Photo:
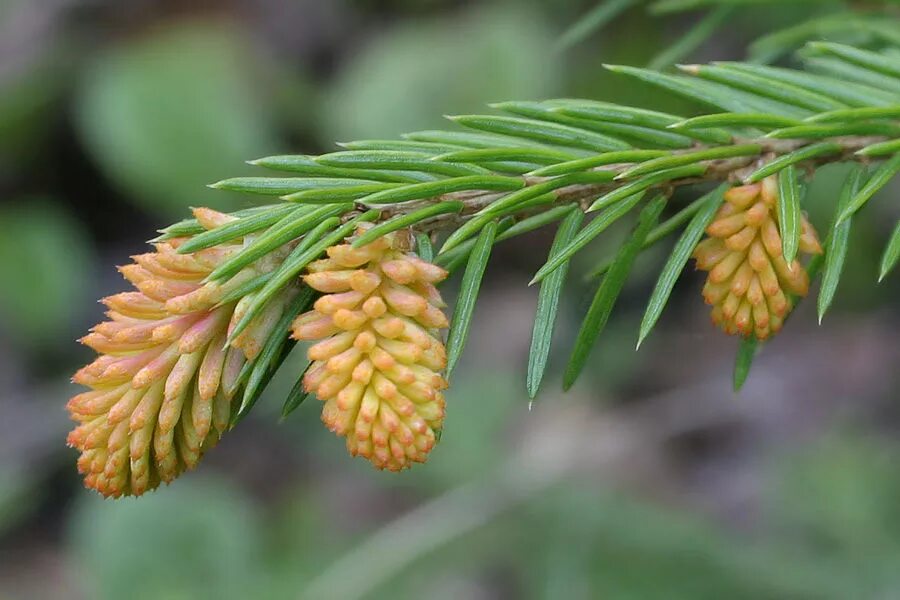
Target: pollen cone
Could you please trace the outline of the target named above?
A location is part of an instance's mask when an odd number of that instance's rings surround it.
[[[793,306],[791,297],[807,295],[810,280],[805,269],[796,259],[789,266],[782,255],[782,243],[776,218],[778,197],[776,178],[770,177],[760,183],[732,188],[725,195],[725,201],[706,231],[709,237],[696,246],[694,253],[697,268],[709,272],[703,291],[704,300],[713,307],[711,315],[714,323],[729,334],[753,335],[762,340],[779,331]],[[799,249],[801,253],[818,254],[822,252],[815,230],[803,215]]]
[[[349,453],[367,458],[378,468],[399,471],[416,462],[425,462],[443,422],[445,402],[442,392],[448,385],[440,373],[446,366],[446,352],[436,330],[448,327],[440,295],[433,285],[446,277],[446,271],[405,251],[399,234],[390,234],[357,249],[346,243],[328,248],[328,257],[311,264],[304,280],[311,287],[325,294],[317,300],[312,311],[302,314],[292,324],[296,340],[321,340],[309,349],[311,365],[303,379],[304,387],[325,402],[321,419],[335,433],[346,438]]]
[[[215,445],[230,423],[233,399],[240,388],[239,374],[245,363],[255,357],[293,290],[276,299],[227,349],[225,343],[238,302],[220,303],[229,292],[259,274],[258,267],[248,267],[223,284],[203,281],[209,273],[242,247],[242,240],[189,254],[178,254],[177,249],[187,237],[156,244],[153,252],[132,257],[135,263],[120,268],[121,273],[137,289],[105,298],[108,320],[94,327],[81,341],[99,353],[97,359],[74,374],[73,381],[91,389],[70,399],[67,405],[71,418],[79,424],[68,434],[68,444],[81,452],[77,464],[87,486],[108,497],[139,495],[195,466],[203,452]],[[194,214],[206,229],[228,222],[233,217],[207,209],[197,209]]]

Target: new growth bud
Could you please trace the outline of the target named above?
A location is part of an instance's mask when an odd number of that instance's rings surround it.
[[[304,387],[325,402],[321,417],[330,430],[345,438],[350,454],[364,456],[378,468],[397,471],[426,460],[442,424],[445,404],[442,392],[448,384],[439,373],[447,366],[445,349],[436,332],[448,326],[440,296],[434,285],[448,276],[444,270],[402,250],[398,234],[390,234],[360,248],[345,244],[328,248],[328,258],[312,263],[304,280],[311,287],[325,294],[315,304],[313,310],[297,317],[293,324],[294,338],[301,340],[321,340],[309,349],[308,356],[313,362],[304,377]]]
[[[776,177],[770,177],[760,183],[732,188],[725,193],[725,201],[706,231],[709,237],[696,246],[694,253],[697,268],[709,272],[703,291],[704,300],[713,307],[711,315],[714,323],[728,333],[765,339],[780,330],[787,315],[793,307],[792,296],[805,296],[808,292],[809,278],[805,269],[796,259],[789,266],[782,255],[782,242],[776,219],[778,197]],[[806,254],[820,254],[822,249],[812,226],[803,215],[799,249]]]
[[[297,291],[289,287],[229,347],[225,347],[230,323],[235,317],[235,302],[219,304],[227,293],[259,273],[252,265],[224,283],[204,282],[210,272],[243,246],[242,240],[189,254],[176,252],[184,238],[156,244],[154,252],[133,257],[134,263],[119,270],[138,290],[104,298],[109,320],[94,327],[81,341],[101,355],[74,375],[73,382],[92,388],[70,399],[67,407],[77,426],[68,436],[68,444],[82,452],[76,465],[85,478],[85,485],[108,497],[141,494],[195,466],[205,451],[214,446],[229,427],[233,400],[241,386],[240,376],[245,363],[253,358],[270,333],[288,297]],[[195,215],[203,226],[212,227],[225,223],[232,217],[206,209],[196,209]]]

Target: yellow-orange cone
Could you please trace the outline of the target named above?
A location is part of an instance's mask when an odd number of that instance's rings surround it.
[[[232,413],[232,400],[240,388],[239,375],[245,362],[255,356],[296,287],[285,291],[227,349],[225,345],[230,323],[234,321],[236,302],[219,304],[226,294],[259,273],[260,265],[248,267],[224,284],[203,282],[209,272],[242,247],[242,240],[184,255],[176,252],[184,238],[156,244],[154,252],[133,257],[134,263],[120,268],[121,273],[138,289],[104,298],[109,320],[94,327],[81,341],[101,355],[74,375],[73,382],[92,388],[68,401],[67,407],[77,426],[68,436],[68,444],[79,450],[78,468],[85,478],[85,485],[108,497],[141,494],[195,466],[203,452],[213,446],[228,428]],[[210,229],[234,218],[204,208],[194,212],[201,224]]]
[[[704,300],[712,306],[712,321],[728,333],[765,339],[780,330],[787,315],[792,308],[792,296],[804,296],[808,293],[809,277],[804,267],[795,259],[789,266],[782,255],[782,243],[776,219],[778,197],[776,177],[770,177],[759,183],[732,188],[725,193],[725,201],[706,231],[709,237],[696,246],[694,253],[697,268],[709,272],[703,291]],[[802,253],[817,254],[822,252],[815,230],[803,215],[799,248]]]
[[[446,271],[407,252],[402,234],[390,234],[357,249],[346,243],[328,248],[328,258],[312,263],[304,280],[310,287],[326,294],[317,300],[312,310],[297,317],[292,326],[296,340],[321,340],[309,349],[310,366],[302,383],[324,403],[322,418],[330,430],[346,438],[349,453],[367,458],[378,468],[399,471],[416,462],[424,462],[442,426],[445,404],[442,391],[448,385],[440,373],[446,367],[446,353],[436,331],[448,325],[439,293],[433,285],[446,277]]]

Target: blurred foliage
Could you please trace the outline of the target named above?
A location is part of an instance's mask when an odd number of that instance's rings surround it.
[[[441,114],[475,111],[485,104],[511,97],[540,98],[557,90],[561,74],[552,52],[553,37],[544,18],[527,4],[506,3],[498,5],[482,5],[458,16],[433,20],[413,19],[399,23],[352,55],[330,88],[323,103],[324,121],[320,132],[323,143],[397,135],[402,132],[441,126]]]
[[[427,554],[410,557],[400,575],[370,589],[361,597],[378,598],[388,591],[397,598],[453,598],[475,593],[464,582],[480,581],[499,597],[543,598],[586,597],[657,599],[778,598],[841,599],[851,597],[887,597],[900,586],[900,513],[896,501],[900,480],[896,472],[897,448],[856,435],[834,435],[806,450],[774,453],[768,473],[775,483],[767,510],[777,529],[768,539],[724,529],[704,517],[618,493],[591,477],[566,478],[531,493],[520,508],[487,478],[475,497],[481,507],[500,501],[500,511],[472,532],[433,546]],[[266,521],[261,521],[256,507],[230,487],[194,478],[138,501],[104,502],[93,497],[81,499],[74,512],[70,546],[92,598],[242,598],[251,590],[257,598],[303,597],[303,586],[328,566],[329,562],[363,542],[349,530],[331,527],[335,509],[304,489],[290,492]],[[459,477],[445,472],[445,484]],[[384,550],[405,553],[402,546]]]
[[[900,495],[900,479],[896,467],[898,457],[897,448],[883,441],[836,434],[816,441],[776,468],[782,475],[771,500],[778,506],[780,519],[775,520],[809,547],[817,549],[824,563],[842,566],[846,588],[867,597],[889,597],[900,589],[900,506],[896,500]]]
[[[781,496],[771,504],[769,517],[781,528],[766,539],[720,527],[701,515],[662,506],[611,490],[606,484],[578,476],[537,492],[524,506],[503,513],[479,529],[425,556],[412,559],[400,576],[364,595],[374,599],[387,589],[403,590],[398,597],[460,597],[457,577],[490,580],[491,573],[511,575],[511,589],[493,589],[498,597],[546,598],[639,598],[643,599],[808,598],[890,597],[900,584],[897,579],[900,544],[896,530],[900,514],[894,501],[900,477],[888,467],[898,457],[897,449],[853,434],[832,437],[813,452],[776,452],[768,472]],[[486,483],[482,504],[491,504],[495,488]],[[835,533],[827,538],[811,534]]]
[[[35,483],[30,475],[19,468],[4,464],[0,464],[0,534],[5,533],[30,514],[31,510],[35,504]]]
[[[246,160],[276,148],[275,137],[264,99],[260,97],[252,54],[238,28],[214,21],[178,24],[157,28],[139,37],[125,39],[102,53],[84,76],[77,100],[77,120],[84,142],[109,177],[133,199],[142,203],[148,210],[172,216],[184,215],[185,206],[209,204],[221,208],[224,197],[202,187],[234,170]]]
[[[461,483],[461,474],[466,474],[466,478],[474,478],[493,469],[502,456],[504,429],[512,415],[522,414],[526,406],[522,401],[522,377],[508,370],[491,372],[483,372],[474,377],[458,377],[460,393],[452,398],[453,411],[448,411],[440,443],[429,462],[434,468],[415,475],[429,482],[433,488],[444,489],[448,482]],[[469,365],[473,370],[478,371],[477,365]]]
[[[574,540],[580,550],[575,557],[560,557],[563,548],[556,548],[557,557],[535,557],[539,567],[531,571],[535,585],[545,585],[545,593],[536,597],[551,598],[566,588],[566,567],[581,578],[582,597],[661,599],[769,598],[787,597],[798,598],[816,597],[795,582],[784,581],[778,574],[777,558],[772,556],[770,562],[761,564],[752,545],[741,541],[739,535],[719,530],[703,519],[588,486],[581,485],[564,491],[559,490],[539,507],[537,518],[562,520],[560,514],[584,514],[577,530],[571,524],[559,523],[565,529],[557,540]]]
[[[0,288],[0,312],[6,332],[28,347],[34,347],[72,332],[74,320],[93,294],[88,288],[93,267],[93,255],[90,244],[81,225],[70,213],[57,203],[45,198],[26,197],[20,199],[14,204],[0,207],[0,219],[4,232],[0,239]]]
[[[85,576],[90,597],[100,600],[126,597],[140,599],[246,598],[255,589],[263,576],[260,531],[254,507],[236,490],[219,483],[194,481],[191,485],[168,489],[163,493],[154,493],[139,501],[107,502],[92,496],[82,498],[72,523],[71,540],[73,551]]]
[[[13,77],[3,85],[0,95],[0,166],[6,162],[11,166],[20,167],[41,151],[47,135],[55,124],[52,111],[58,107],[59,97],[68,78],[66,71],[59,61],[45,60],[26,71]]]

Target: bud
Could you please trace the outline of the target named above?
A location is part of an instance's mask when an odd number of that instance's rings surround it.
[[[324,295],[315,302],[314,309],[295,318],[292,335],[299,340],[321,340],[307,351],[311,364],[304,377],[304,388],[325,402],[321,418],[331,431],[346,438],[349,453],[367,458],[378,468],[397,471],[426,460],[443,422],[445,404],[442,392],[448,385],[440,373],[446,366],[446,351],[436,331],[449,325],[441,309],[444,305],[434,284],[446,278],[446,271],[403,250],[400,234],[390,234],[357,249],[346,243],[328,248],[328,258],[311,263],[304,281]]]
[[[226,294],[260,273],[251,265],[223,284],[203,281],[212,270],[243,247],[242,240],[188,254],[176,252],[185,238],[155,244],[155,252],[134,256],[134,263],[120,268],[120,273],[138,289],[104,298],[109,320],[94,327],[81,341],[101,355],[74,375],[73,382],[92,388],[70,399],[67,407],[77,426],[68,436],[68,444],[79,450],[78,469],[85,477],[85,484],[105,496],[139,495],[195,466],[204,452],[215,445],[230,425],[232,401],[240,386],[239,373],[272,331],[273,318],[266,311],[247,328],[248,333],[226,348],[229,325],[235,317],[236,303],[219,304]],[[195,210],[199,222],[209,228],[226,222],[232,217],[206,209]],[[296,292],[292,288],[273,301],[271,310],[280,311],[286,296]]]
[[[808,294],[809,278],[805,269],[796,259],[789,266],[782,255],[782,242],[776,219],[778,197],[777,178],[771,177],[759,183],[732,188],[725,193],[725,202],[706,230],[709,237],[696,246],[694,253],[697,268],[709,272],[703,291],[704,300],[713,307],[711,315],[714,323],[730,334],[753,335],[762,340],[779,331],[793,306],[792,297]],[[799,251],[809,254],[820,254],[822,250],[815,231],[804,215],[802,221]]]

